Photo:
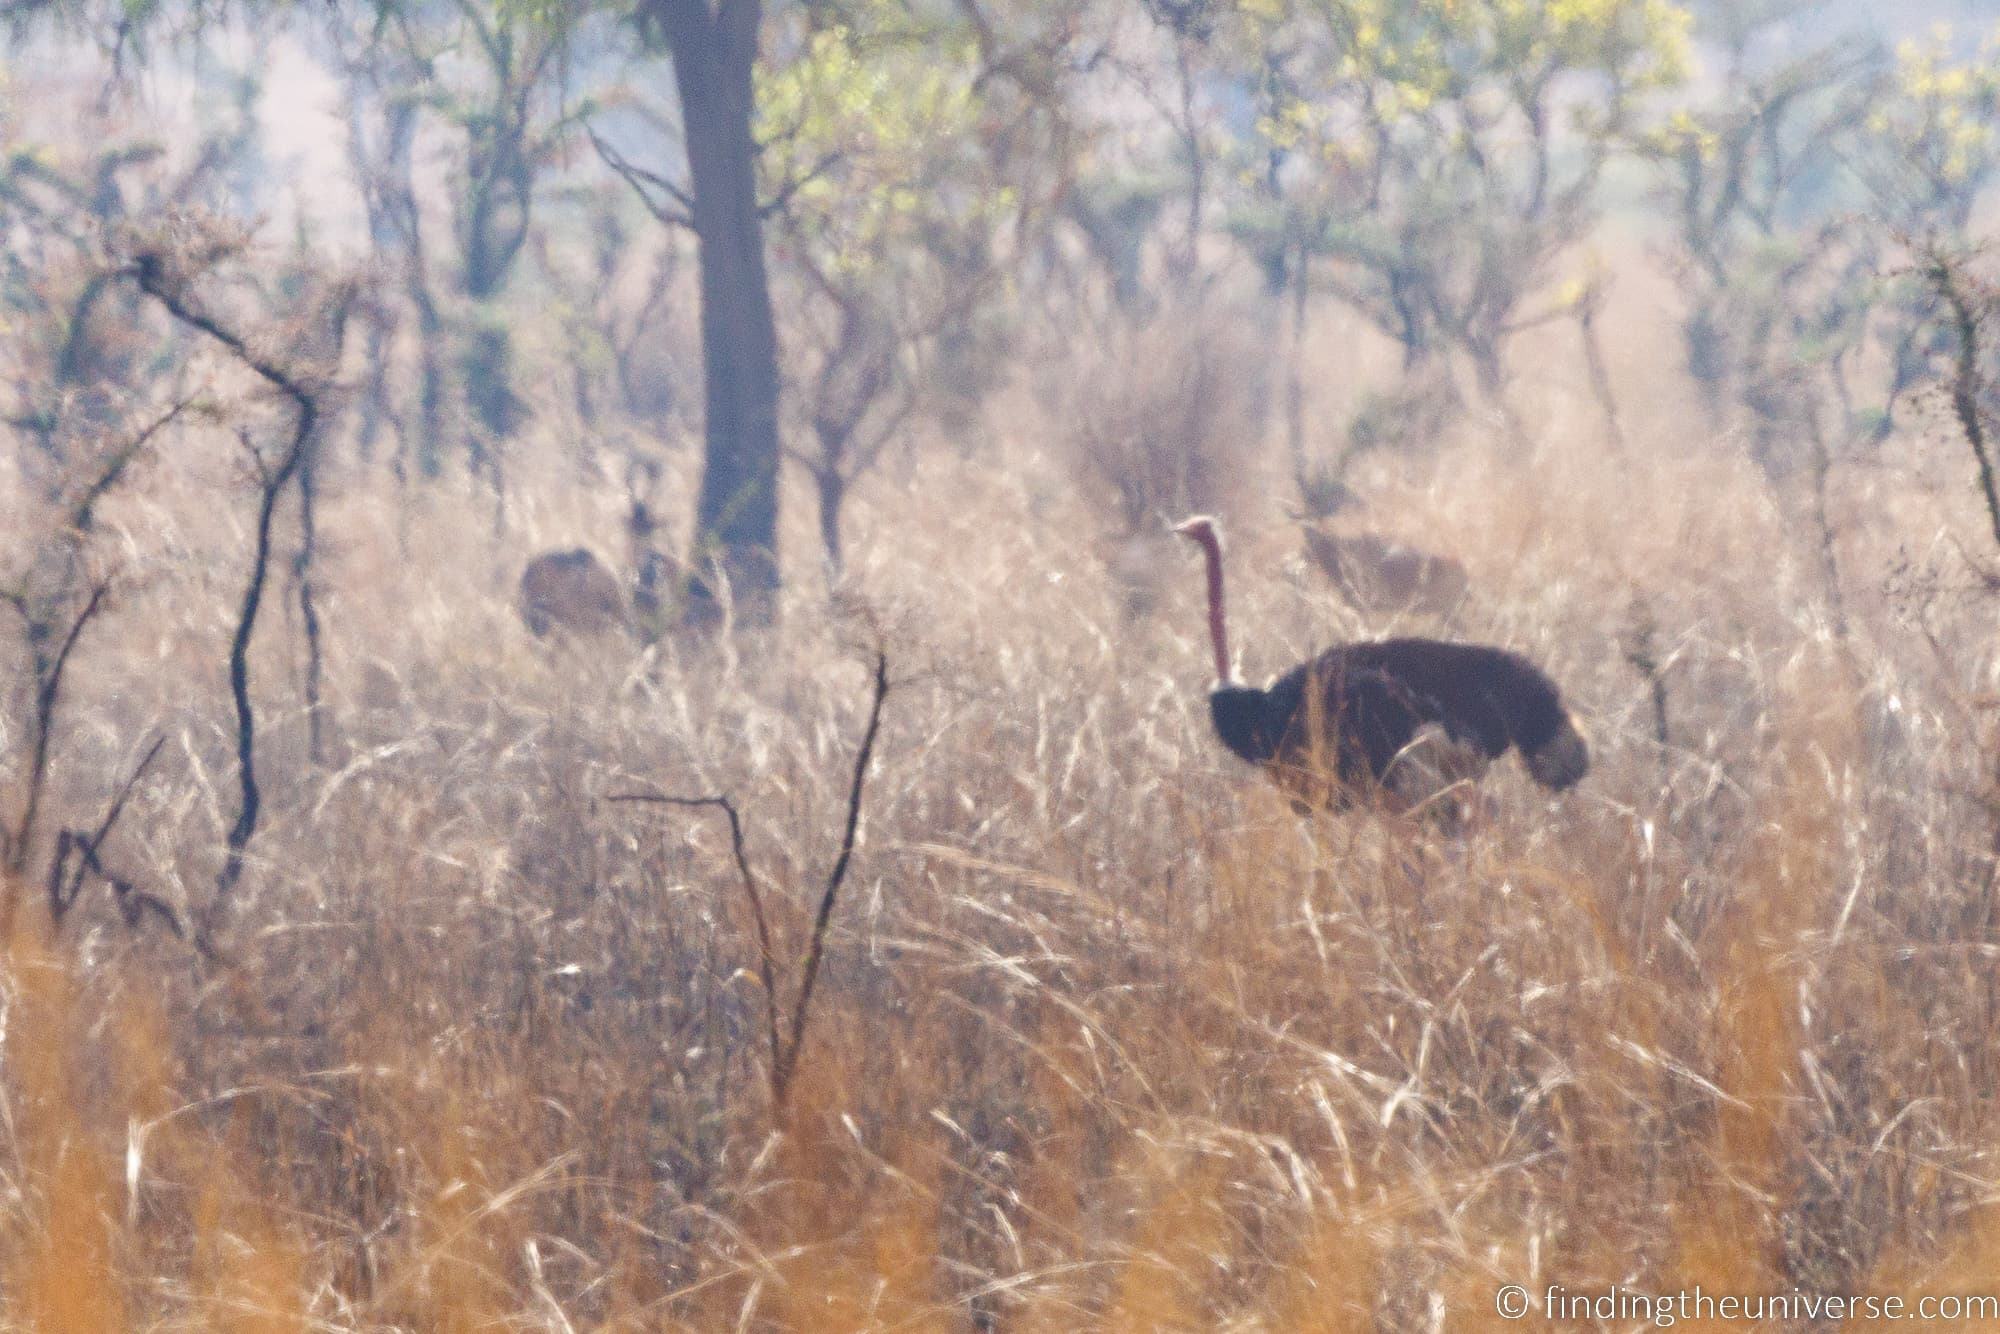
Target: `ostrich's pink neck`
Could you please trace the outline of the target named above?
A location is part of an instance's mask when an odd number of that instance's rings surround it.
[[[1213,528],[1204,528],[1194,535],[1203,549],[1206,566],[1209,624],[1218,682],[1223,685],[1233,684],[1233,676],[1228,646],[1224,597],[1224,581],[1220,541]]]

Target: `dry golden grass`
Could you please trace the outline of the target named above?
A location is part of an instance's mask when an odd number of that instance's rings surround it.
[[[1464,560],[1479,591],[1462,632],[1530,651],[1564,682],[1590,727],[1599,764],[1579,790],[1551,804],[1507,765],[1482,823],[1458,840],[1363,816],[1301,820],[1207,736],[1198,579],[1173,579],[1155,615],[1133,620],[1093,552],[1111,522],[1079,500],[1031,407],[996,425],[1001,457],[895,460],[857,495],[847,590],[882,623],[897,680],[789,1118],[773,1131],[753,946],[723,828],[707,814],[606,803],[630,788],[734,795],[771,894],[781,964],[797,958],[837,834],[867,678],[814,575],[796,577],[780,631],[732,648],[550,652],[514,622],[510,588],[529,549],[587,539],[614,556],[616,490],[569,463],[518,464],[513,534],[496,543],[482,497],[447,485],[405,501],[379,473],[337,470],[323,517],[335,754],[316,769],[304,754],[295,628],[275,601],[256,656],[270,805],[217,965],[90,898],[60,929],[22,913],[0,990],[0,1326],[23,1329],[1354,1330],[1489,1328],[1498,1287],[1750,1293],[1979,1292],[2000,1263],[1992,769],[1976,709],[1992,646],[1970,612],[1925,644],[1877,596],[1868,535],[1850,556],[1852,641],[1830,638],[1806,547],[1725,439],[1689,444],[1685,400],[1658,356],[1616,359],[1630,443],[1610,456],[1578,384],[1528,377],[1521,394],[1539,443],[1523,456],[1478,420],[1375,493],[1404,534]],[[193,436],[104,512],[126,579],[72,678],[49,804],[64,824],[88,823],[153,732],[169,740],[106,857],[182,908],[204,902],[232,806],[223,650],[244,537],[230,456]],[[1277,461],[1264,460],[1231,536],[1236,623],[1253,676],[1364,626],[1297,558]],[[1669,652],[1670,747],[1653,743],[1648,689],[1623,656],[1638,601]],[[1913,546],[1971,518],[1969,496],[1897,492]],[[797,514],[790,569],[811,570],[809,516]],[[1949,443],[1896,442],[1948,474]]]

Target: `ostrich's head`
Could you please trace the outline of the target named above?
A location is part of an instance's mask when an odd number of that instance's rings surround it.
[[[1214,518],[1207,515],[1194,515],[1171,527],[1173,532],[1186,538],[1205,549],[1220,547],[1220,535]]]
[[[1205,558],[1208,594],[1210,631],[1217,672],[1218,688],[1231,686],[1234,680],[1228,648],[1224,603],[1220,534],[1215,520],[1211,516],[1195,515],[1174,526],[1173,531],[1201,547]]]

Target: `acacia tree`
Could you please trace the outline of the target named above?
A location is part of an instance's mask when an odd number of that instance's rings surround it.
[[[249,158],[255,138],[252,87],[239,85],[224,105],[228,112],[184,162],[175,163],[153,136],[125,128],[106,112],[85,113],[93,142],[74,149],[30,140],[14,113],[15,90],[0,91],[0,232],[9,238],[0,255],[0,440],[16,437],[19,474],[34,502],[20,511],[36,520],[18,525],[20,545],[0,572],[0,599],[17,613],[25,635],[30,682],[48,686],[57,676],[61,631],[91,595],[93,560],[86,554],[94,506],[153,450],[160,432],[207,396],[185,384],[185,353],[105,259],[105,239],[147,214],[183,210],[225,193],[230,175]]]
[[[1795,464],[1807,408],[1832,416],[1834,437],[1862,443],[1882,440],[1901,396],[1934,369],[1951,338],[1940,323],[1932,288],[1905,271],[1907,248],[1962,247],[1978,199],[2000,171],[2000,81],[1988,58],[1960,62],[1950,57],[1947,34],[1904,44],[1891,64],[1871,45],[1842,38],[1793,58],[1760,66],[1750,55],[1770,27],[1793,17],[1796,6],[1779,4],[1749,18],[1725,7],[1712,39],[1724,55],[1721,93],[1706,106],[1678,112],[1637,142],[1660,170],[1661,195],[1677,225],[1670,258],[1691,305],[1684,327],[1689,369],[1715,410],[1737,401],[1751,414],[1753,452],[1766,469],[1781,474]],[[1855,369],[1864,359],[1884,369],[1866,377]],[[1826,384],[1808,395],[1802,387],[1817,376]]]
[[[982,69],[975,44],[960,31],[886,22],[880,6],[795,35],[799,57],[768,73],[761,86],[764,168],[781,243],[778,274],[798,312],[795,385],[809,443],[786,450],[814,481],[824,555],[836,571],[843,561],[842,510],[851,485],[870,468],[920,403],[926,370],[940,344],[963,340],[991,303],[1003,262],[1001,234],[1028,207],[1033,185],[1019,179],[1011,156],[988,153],[980,138],[982,105],[975,86]]]
[[[1703,30],[1722,57],[1721,89],[1699,109],[1682,109],[1634,140],[1660,173],[1659,196],[1675,223],[1675,242],[1667,257],[1690,304],[1682,325],[1687,367],[1714,416],[1739,406],[1747,417],[1750,454],[1771,480],[1804,505],[1801,526],[1816,536],[1815,554],[1832,618],[1844,635],[1846,619],[1829,493],[1834,464],[1862,429],[1848,370],[1874,334],[1880,233],[1834,212],[1844,160],[1853,153],[1852,132],[1871,96],[1873,53],[1865,43],[1839,41],[1775,63],[1755,58],[1771,28],[1792,18],[1795,7],[1781,2],[1747,11],[1720,6]]]
[[[558,158],[574,122],[590,110],[588,102],[570,105],[566,95],[568,59],[579,23],[564,11],[534,12],[520,6],[483,0],[417,1],[329,11],[327,29],[349,87],[349,143],[377,252],[401,277],[417,317],[421,380],[418,456],[423,472],[439,471],[447,362],[455,362],[471,429],[464,439],[471,465],[501,487],[500,450],[526,415],[513,385],[513,345],[507,322],[496,312],[530,233],[538,185]],[[448,130],[454,149],[449,174],[455,259],[449,273],[464,304],[464,319],[448,319],[432,285],[411,167],[411,147],[424,113]],[[387,399],[387,346],[391,325],[384,312],[371,331],[371,372],[363,427],[365,443]]]
[[[1165,256],[1170,278],[1183,283],[1196,276],[1206,223],[1212,153],[1209,127],[1216,115],[1203,86],[1219,80],[1215,67],[1217,25],[1235,8],[1231,0],[1142,0],[1138,8],[1148,22],[1112,49],[1107,62],[1144,103],[1148,120],[1166,128],[1173,180],[1140,176],[1129,180],[1092,182],[1099,192],[1111,189],[1111,197],[1097,202],[1081,198],[1071,203],[1071,217],[1113,272],[1121,305],[1134,307],[1140,245],[1173,188],[1180,189],[1180,226]]]
[[[26,138],[10,104],[20,93],[0,94],[0,230],[8,239],[0,251],[0,307],[10,314],[0,322],[0,424],[25,434],[38,448],[26,458],[29,473],[51,496],[63,487],[69,464],[91,465],[74,458],[126,423],[133,404],[145,401],[174,360],[131,292],[115,281],[101,261],[102,237],[135,218],[195,206],[222,196],[253,156],[257,137],[255,81],[239,80],[211,105],[220,115],[183,161],[176,161],[154,135],[118,124],[103,111],[84,111],[87,147],[60,147]]]
[[[444,323],[432,281],[415,184],[412,154],[429,65],[414,34],[395,30],[412,22],[408,12],[384,5],[364,23],[349,25],[338,11],[330,16],[330,39],[347,89],[348,156],[363,200],[370,241],[378,263],[400,278],[401,294],[416,313],[419,390],[416,422],[412,428],[396,408],[392,384],[392,353],[399,320],[396,301],[385,293],[370,303],[367,313],[366,378],[359,397],[357,450],[367,460],[385,421],[393,424],[399,443],[391,465],[404,477],[405,456],[414,451],[418,471],[434,478],[440,471],[446,389]]]
[[[469,409],[496,447],[515,432],[525,409],[513,386],[513,348],[508,324],[491,309],[505,290],[530,231],[538,178],[555,162],[573,123],[589,113],[588,102],[571,107],[563,94],[572,26],[563,22],[536,22],[510,5],[456,0],[456,47],[475,53],[478,77],[460,92],[442,86],[433,102],[463,139],[463,154],[455,165],[454,232],[460,258],[459,283],[474,312],[459,353]],[[498,459],[487,459],[475,434],[472,457],[497,471]]]
[[[1554,280],[1557,261],[1589,228],[1602,175],[1649,96],[1682,79],[1688,15],[1669,0],[1418,0],[1240,0],[1229,38],[1253,78],[1260,115],[1234,146],[1238,178],[1251,183],[1237,206],[1235,229],[1259,249],[1274,276],[1327,290],[1397,341],[1412,374],[1439,352],[1459,352],[1469,361],[1481,389],[1500,403],[1507,340],[1530,324],[1570,313],[1561,302],[1536,310],[1532,302]]]
[[[1884,94],[1865,121],[1864,149],[1855,166],[1889,221],[1908,235],[1950,239],[1964,236],[1982,195],[2000,176],[2000,30],[1988,36],[1972,58],[1954,56],[1950,29],[1901,43]]]
[[[697,509],[686,616],[696,622],[714,618],[721,576],[747,621],[769,618],[780,578],[775,553],[780,460],[779,364],[764,225],[774,214],[795,218],[820,193],[823,220],[850,233],[844,261],[817,234],[799,266],[809,292],[849,311],[837,318],[819,367],[841,367],[826,383],[825,403],[843,397],[848,405],[825,417],[817,477],[837,516],[840,495],[874,447],[855,448],[855,432],[899,374],[890,369],[922,327],[868,290],[892,276],[889,268],[864,281],[851,268],[857,218],[949,217],[948,201],[914,199],[908,147],[930,141],[915,134],[907,109],[959,100],[948,122],[992,161],[1019,161],[1032,145],[1063,157],[1056,56],[1071,41],[1076,0],[1051,5],[964,0],[932,12],[871,0],[786,6],[784,28],[771,32],[774,56],[760,60],[764,7],[760,0],[641,0],[641,27],[672,58],[686,173],[639,165],[601,137],[598,152],[662,222],[694,231],[699,256],[706,413],[704,471]],[[953,71],[948,91],[871,87],[887,119],[868,126],[855,109],[804,96],[771,114],[763,98],[838,86],[843,97],[871,88],[864,78],[823,83],[817,75],[856,68],[901,59],[908,74],[928,58]],[[942,267],[977,273],[989,261],[962,252]],[[960,244],[925,233],[931,264]],[[834,200],[836,169],[848,172],[856,197]],[[910,239],[919,229],[905,220],[903,236],[877,231],[884,245]],[[802,224],[788,231],[788,241],[810,235]],[[979,97],[976,124],[968,98]],[[907,132],[890,132],[899,116]]]
[[[1756,59],[1773,27],[1797,17],[1798,6],[1782,2],[1748,13],[1718,9],[1710,43],[1724,54],[1720,94],[1698,109],[1682,110],[1637,141],[1660,171],[1661,195],[1677,225],[1670,257],[1691,305],[1684,326],[1689,369],[1715,413],[1741,409],[1753,458],[1774,482],[1800,496],[1836,621],[1842,620],[1837,542],[1829,514],[1831,479],[1837,468],[1888,437],[1899,405],[1920,382],[1950,366],[1960,340],[1955,323],[1909,253],[1961,247],[1978,198],[1996,172],[1996,79],[1985,61],[1953,61],[1944,36],[1905,45],[1891,63],[1870,43],[1841,39],[1778,61]]]
[[[1904,41],[1897,50],[1895,66],[1881,81],[1852,161],[1896,261],[1885,282],[1890,374],[1882,408],[1882,433],[1899,397],[1926,377],[1956,374],[1966,332],[1945,288],[1903,262],[1913,255],[1918,269],[1934,269],[1938,256],[1970,254],[1984,243],[1975,219],[2000,175],[2000,30],[1985,38],[1974,57],[1954,55],[1951,30],[1934,30],[1927,41]]]
[[[1687,368],[1714,414],[1733,401],[1748,409],[1753,424],[1752,453],[1769,472],[1788,471],[1793,446],[1803,437],[1791,409],[1797,401],[1797,339],[1788,336],[1794,327],[1835,328],[1852,283],[1864,281],[1871,268],[1867,229],[1839,225],[1834,218],[1843,163],[1854,151],[1852,132],[1870,99],[1872,54],[1866,45],[1841,41],[1773,65],[1759,66],[1752,54],[1771,25],[1790,17],[1781,6],[1752,17],[1724,10],[1711,37],[1722,56],[1722,89],[1700,109],[1681,109],[1634,141],[1659,172],[1659,196],[1675,223],[1675,241],[1666,256],[1690,302],[1683,324]]]

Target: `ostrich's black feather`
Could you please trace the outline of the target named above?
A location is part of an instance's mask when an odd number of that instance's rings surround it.
[[[1428,720],[1443,724],[1456,737],[1474,742],[1492,759],[1514,746],[1527,754],[1541,750],[1571,725],[1557,687],[1540,669],[1519,654],[1488,646],[1412,638],[1338,645],[1298,670],[1325,682],[1331,691],[1341,676],[1358,668],[1379,671],[1437,710]]]
[[[1557,748],[1562,762],[1530,767],[1536,779],[1550,786],[1568,786],[1587,766],[1587,751],[1564,709],[1557,686],[1524,657],[1498,648],[1421,639],[1398,639],[1336,646],[1282,676],[1267,691],[1229,685],[1210,694],[1211,714],[1219,738],[1240,758],[1281,771],[1324,774],[1345,785],[1384,780],[1395,761],[1425,728],[1441,729],[1451,741],[1495,759],[1516,746],[1530,758],[1566,739],[1574,743],[1574,754]]]
[[[1212,722],[1218,736],[1229,750],[1245,761],[1256,764],[1267,763],[1276,755],[1288,721],[1287,713],[1275,704],[1272,692],[1249,687],[1223,686],[1212,692],[1209,698]]]
[[[1442,722],[1438,705],[1384,671],[1337,662],[1321,673],[1314,662],[1289,673],[1266,690],[1227,686],[1210,694],[1211,714],[1218,735],[1232,752],[1251,763],[1309,767],[1335,773],[1344,783],[1383,777],[1395,759],[1426,724]]]

